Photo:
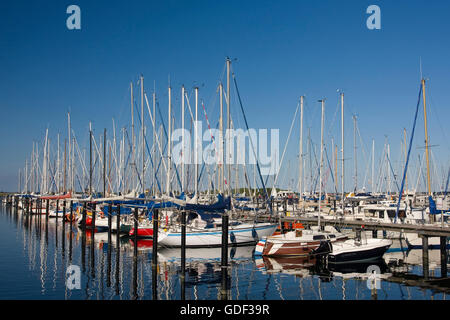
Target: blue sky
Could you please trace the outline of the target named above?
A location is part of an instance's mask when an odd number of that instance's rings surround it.
[[[129,83],[144,74],[147,93],[151,92],[154,84],[162,107],[167,105],[167,86],[169,77],[175,95],[179,96],[182,83],[189,89],[197,84],[208,108],[214,99],[215,90],[227,56],[238,59],[233,63],[250,126],[256,128],[279,128],[282,149],[300,95],[305,95],[307,103],[305,119],[316,142],[320,134],[320,108],[317,99],[326,98],[326,136],[328,145],[332,137],[340,143],[339,113],[333,123],[338,104],[338,88],[344,90],[346,108],[345,123],[347,184],[352,184],[353,152],[352,114],[357,114],[360,133],[370,154],[372,137],[376,142],[377,158],[381,156],[386,135],[391,145],[391,157],[393,161],[399,160],[403,127],[410,134],[420,81],[419,60],[422,59],[423,75],[428,78],[427,89],[429,134],[435,157],[441,167],[448,168],[450,151],[449,131],[446,125],[449,118],[450,47],[448,43],[450,2],[441,1],[153,1],[4,1],[0,2],[0,127],[2,156],[0,160],[0,190],[17,189],[17,173],[31,152],[33,141],[42,141],[47,126],[54,141],[58,132],[66,136],[66,114],[70,109],[74,128],[81,144],[87,143],[88,124],[91,120],[98,136],[106,126],[110,131],[113,116],[120,126],[129,126]],[[66,29],[66,7],[76,3],[81,9],[81,30],[74,31]],[[366,26],[366,9],[371,3],[381,7],[381,30],[369,30]],[[423,113],[420,113],[412,157],[417,160],[418,146],[423,144]],[[293,168],[298,148],[298,121],[287,154]],[[217,104],[211,110],[210,119],[217,119]],[[179,97],[174,102],[179,112]]]

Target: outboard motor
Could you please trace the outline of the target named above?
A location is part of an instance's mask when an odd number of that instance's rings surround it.
[[[331,240],[324,240],[320,242],[319,246],[315,249],[311,251],[310,255],[326,255],[332,252],[332,245],[330,241]]]

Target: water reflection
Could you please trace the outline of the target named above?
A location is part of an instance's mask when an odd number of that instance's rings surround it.
[[[0,276],[5,288],[0,289],[0,298],[7,299],[159,299],[167,300],[178,299],[356,299],[444,299],[450,285],[443,279],[439,280],[440,250],[429,250],[430,280],[424,281],[422,273],[422,250],[403,250],[401,245],[386,253],[383,259],[366,264],[329,265],[324,261],[312,258],[284,258],[254,257],[254,246],[228,248],[229,268],[221,268],[221,248],[186,249],[185,261],[181,261],[182,253],[180,248],[158,248],[157,265],[152,267],[153,251],[153,240],[139,240],[135,243],[132,237],[87,229],[85,233],[74,224],[37,215],[28,215],[14,209],[7,211],[3,207],[0,211],[0,226],[4,241],[9,243],[2,250],[4,272]],[[66,269],[73,264],[81,267],[81,290],[68,290],[66,284]],[[381,289],[377,291],[371,290],[367,284],[371,274],[368,270],[378,267]],[[10,286],[7,277],[13,278],[18,285]],[[27,271],[27,277],[22,276]]]

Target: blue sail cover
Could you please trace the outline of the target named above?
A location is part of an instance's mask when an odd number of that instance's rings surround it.
[[[432,198],[432,196],[429,196],[429,208],[430,214],[435,214],[433,215],[446,213],[449,211],[443,210],[437,210],[436,203]]]
[[[134,206],[145,207],[149,210],[148,218],[151,219],[153,209],[170,208],[174,207],[178,209],[200,212],[204,212],[208,213],[215,212],[222,212],[226,209],[231,209],[231,198],[227,197],[225,200],[222,195],[218,195],[218,201],[215,203],[210,205],[190,204],[181,205],[170,201],[165,202],[161,202],[149,201],[144,203],[138,200],[122,201],[115,200],[109,202],[114,205],[112,207],[112,215],[115,215],[117,212],[117,204],[125,205],[121,209],[121,214],[131,214]],[[103,212],[108,215],[110,206],[106,204],[103,208]],[[181,199],[185,198],[184,192],[177,198]]]
[[[180,209],[196,211],[207,212],[224,212],[225,209],[230,210],[231,206],[231,199],[230,197],[224,198],[220,193],[217,198],[219,200],[215,203],[210,205],[192,204],[187,203],[183,206],[177,205]]]

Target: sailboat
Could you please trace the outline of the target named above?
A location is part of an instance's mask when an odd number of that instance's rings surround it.
[[[228,215],[231,208],[231,198],[229,197],[223,200],[223,196],[219,194],[217,203],[212,205],[201,205],[196,202],[195,204],[187,202],[181,205],[181,209],[188,210],[190,215],[187,217],[186,234],[186,247],[218,247],[222,245],[222,222],[221,213]],[[243,222],[236,220],[230,220],[228,227],[228,242],[230,246],[240,246],[256,244],[262,238],[272,235],[275,231],[278,225],[274,223],[266,222]],[[177,247],[181,246],[181,225],[177,224],[158,231],[158,244],[170,247]],[[227,85],[226,98],[228,118],[228,130],[231,130],[230,103],[230,73],[231,61],[228,57],[226,61],[227,71]],[[195,190],[194,199],[199,198],[198,185],[198,170],[195,164],[194,186]],[[195,116],[197,121],[198,88],[195,88]],[[229,188],[230,184],[231,168],[229,167],[227,183]],[[195,145],[195,150],[197,150],[197,135],[194,139]],[[222,101],[222,90],[220,90],[220,98]],[[221,124],[223,118],[221,114],[220,120]],[[194,152],[194,156],[197,157],[197,152]],[[222,172],[221,177],[225,177]],[[235,81],[236,89],[237,91],[237,85]],[[223,166],[221,166],[221,171],[223,170]],[[231,195],[231,189],[228,194]]]
[[[259,241],[255,250],[255,254],[266,256],[306,256],[312,254],[314,250],[318,249],[322,242],[330,242],[343,241],[348,239],[347,236],[339,232],[334,228],[330,226],[325,227],[325,231],[320,231],[321,208],[322,194],[322,184],[323,150],[323,137],[325,109],[325,99],[320,100],[322,107],[321,134],[321,143],[319,180],[319,201],[318,226],[316,229],[306,230],[299,229],[281,234],[268,237]],[[303,97],[301,97],[301,105],[303,105]],[[303,113],[303,108],[300,109]]]

